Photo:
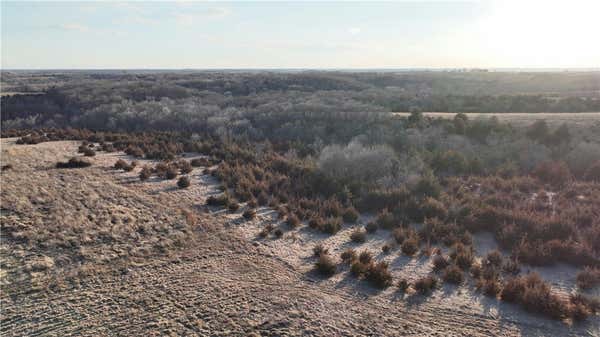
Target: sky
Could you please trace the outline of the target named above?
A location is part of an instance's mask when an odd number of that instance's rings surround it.
[[[581,1],[491,0],[487,1],[337,2],[188,2],[183,1],[155,2],[78,1],[52,2],[1,1],[1,69],[142,69],[305,68],[600,68],[600,0]]]

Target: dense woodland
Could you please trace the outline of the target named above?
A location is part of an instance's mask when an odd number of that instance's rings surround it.
[[[600,73],[594,72],[521,73],[485,72],[370,72],[358,73],[336,72],[158,72],[113,71],[95,72],[73,71],[69,72],[2,72],[2,92],[36,93],[27,95],[15,95],[2,98],[2,123],[5,128],[40,126],[75,126],[93,129],[106,128],[124,131],[156,129],[165,130],[194,130],[200,127],[234,124],[251,135],[273,129],[269,125],[263,127],[264,120],[307,121],[317,118],[353,119],[356,113],[374,115],[387,112],[429,111],[452,112],[579,112],[600,111]]]
[[[450,256],[436,256],[439,275],[451,283],[471,274],[484,293],[524,305],[528,309],[557,318],[582,318],[598,310],[599,304],[583,297],[575,297],[568,303],[550,293],[549,287],[536,276],[515,276],[520,264],[545,265],[563,262],[588,269],[581,276],[584,287],[600,283],[600,125],[551,127],[543,121],[521,128],[492,119],[469,120],[463,113],[449,120],[424,118],[420,111],[534,112],[539,111],[600,111],[600,76],[596,73],[374,73],[301,72],[297,73],[156,73],[76,72],[63,74],[3,74],[2,82],[16,92],[44,92],[36,95],[18,95],[2,98],[2,137],[18,136],[26,144],[61,139],[73,139],[96,143],[95,152],[121,150],[133,156],[164,161],[140,175],[141,180],[153,174],[174,176],[187,165],[175,160],[182,152],[199,152],[209,155],[226,192],[208,203],[237,210],[241,203],[248,203],[244,215],[252,219],[254,206],[267,205],[276,208],[292,228],[303,222],[315,230],[333,234],[345,223],[354,223],[361,212],[377,214],[376,220],[355,236],[357,240],[380,227],[391,231],[403,254],[414,255],[422,246],[439,243],[452,248]],[[341,258],[352,265],[353,273],[381,288],[392,284],[386,266],[350,252]],[[485,265],[475,265],[471,234],[480,231],[492,232],[509,257],[487,256]],[[317,267],[326,274],[335,272],[334,260],[317,248]],[[413,286],[426,292],[437,282],[434,276]],[[389,111],[413,111],[409,118],[394,117]],[[84,143],[82,152],[93,156]],[[418,230],[409,225],[422,224]]]

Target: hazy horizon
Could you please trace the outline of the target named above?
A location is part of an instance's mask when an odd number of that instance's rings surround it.
[[[516,69],[597,69],[600,65],[600,46],[592,43],[598,31],[593,14],[600,12],[600,3],[592,1],[519,2],[511,1],[432,2],[422,1],[387,3],[308,3],[193,2],[19,2],[1,1],[2,28],[1,69],[30,69],[41,70],[92,69],[217,70],[221,69],[358,70],[449,70],[467,68]]]

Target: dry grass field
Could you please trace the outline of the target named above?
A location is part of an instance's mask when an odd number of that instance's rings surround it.
[[[570,113],[555,113],[466,113],[469,119],[474,120],[481,118],[497,117],[499,121],[510,123],[514,125],[520,125],[524,126],[529,125],[537,121],[544,120],[550,125],[559,125],[565,123],[572,126],[600,125],[600,112]],[[456,113],[440,112],[424,112],[423,115],[428,117],[437,118],[446,118],[450,119],[455,117]],[[406,117],[411,114],[407,112],[395,112],[396,116]]]
[[[234,212],[205,206],[206,198],[218,192],[219,182],[198,166],[189,173],[191,187],[178,189],[175,180],[138,180],[140,168],[149,161],[141,160],[130,173],[111,168],[117,159],[134,160],[122,153],[99,153],[90,159],[92,167],[72,169],[56,169],[55,163],[77,155],[78,141],[45,142],[35,145],[15,145],[15,139],[1,139],[2,165],[12,164],[12,169],[3,170],[1,178],[1,201],[2,243],[0,252],[2,316],[0,331],[3,336],[157,336],[174,335],[231,336],[289,336],[298,335],[333,336],[598,336],[600,323],[597,315],[579,323],[555,321],[527,313],[520,308],[477,293],[469,282],[458,286],[445,284],[427,298],[411,291],[403,295],[394,287],[379,291],[351,277],[347,269],[340,270],[333,278],[323,279],[314,272],[312,250],[317,243],[324,243],[337,260],[344,249],[371,250],[377,258],[388,260],[394,276],[412,279],[432,269],[431,258],[419,254],[411,258],[399,254],[396,246],[384,257],[380,247],[390,235],[382,230],[370,236],[365,244],[352,243],[349,238],[353,229],[346,224],[336,235],[328,236],[308,231],[304,224],[295,229],[288,229],[275,211],[261,206],[255,219],[246,221],[242,216],[245,206]],[[574,289],[575,268],[559,265],[537,269],[564,297]],[[479,234],[473,243],[479,256],[496,247],[494,238]],[[257,234],[268,224],[284,229],[282,236],[261,238]],[[363,215],[358,222],[367,223],[370,215]],[[186,154],[186,158],[192,158],[197,154]]]

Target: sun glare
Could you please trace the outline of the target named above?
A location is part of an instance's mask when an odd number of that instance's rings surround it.
[[[597,18],[600,12],[600,1],[561,2],[495,1],[489,16],[483,17],[480,24],[482,43],[499,63],[503,63],[507,66],[518,65],[525,67],[572,67],[600,63],[600,45],[597,41],[600,31],[600,24]]]

